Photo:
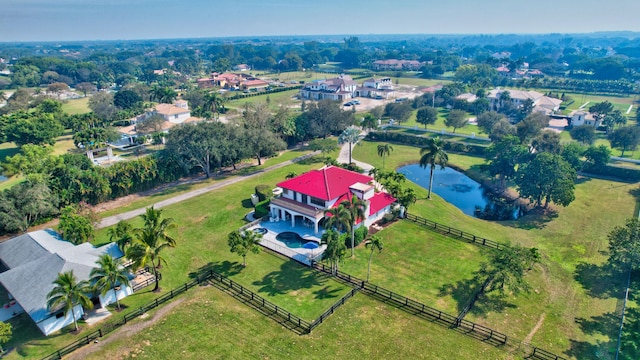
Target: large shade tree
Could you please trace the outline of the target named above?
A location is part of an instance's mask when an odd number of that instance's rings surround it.
[[[637,269],[640,265],[640,220],[636,218],[627,219],[625,226],[617,226],[608,234],[609,246],[609,260],[612,265],[625,269]]]
[[[129,286],[129,272],[122,264],[120,260],[115,258],[108,254],[102,254],[96,262],[98,266],[92,270],[90,274],[91,278],[91,282],[97,291],[104,295],[105,295],[110,291],[112,291],[117,305],[117,309],[120,310],[121,308],[117,295],[117,287],[124,287]]]
[[[89,309],[93,308],[93,304],[87,294],[91,292],[88,281],[78,281],[72,270],[71,271],[60,273],[53,283],[56,286],[47,294],[47,308],[51,311],[62,309],[66,315],[71,311],[73,319],[76,333],[78,330],[77,319],[73,310],[74,307],[79,304],[83,307]]]
[[[520,166],[515,180],[518,191],[522,197],[527,198],[537,206],[543,206],[546,208],[550,202],[563,206],[568,206],[575,198],[574,192],[576,175],[576,171],[560,155],[543,152],[536,155],[532,161]]]
[[[483,281],[487,281],[487,285],[482,291],[487,293],[496,291],[502,295],[508,290],[515,294],[522,292],[529,292],[531,287],[525,278],[526,273],[540,260],[540,255],[535,247],[530,249],[519,246],[506,247],[499,251],[493,251],[490,255],[490,260],[481,264],[479,270],[475,273],[475,277],[478,282]]]
[[[430,176],[428,194],[428,199],[431,199],[432,186],[434,174],[434,170],[437,165],[442,169],[444,169],[448,162],[448,156],[444,149],[444,142],[438,137],[429,139],[426,146],[420,149],[420,159],[419,163],[422,168],[430,167]]]
[[[140,215],[143,220],[143,227],[133,229],[133,244],[128,248],[127,257],[132,260],[135,267],[138,268],[149,266],[153,271],[156,283],[153,291],[159,291],[159,281],[158,268],[162,263],[166,263],[166,259],[160,254],[163,250],[169,247],[175,247],[176,243],[175,239],[168,234],[168,230],[176,226],[172,218],[162,218],[162,210],[149,207],[144,214]]]

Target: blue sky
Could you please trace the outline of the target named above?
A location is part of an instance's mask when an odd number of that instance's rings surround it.
[[[51,41],[242,36],[330,34],[405,34],[548,33],[566,33],[623,30],[640,31],[640,0],[563,0],[538,0],[534,1],[506,0],[370,0],[364,1],[334,0],[118,0],[0,0],[0,41]]]

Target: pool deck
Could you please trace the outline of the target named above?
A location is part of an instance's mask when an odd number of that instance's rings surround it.
[[[296,223],[296,227],[291,227],[290,221],[270,222],[264,221],[259,224],[246,229],[250,231],[257,228],[264,228],[269,231],[263,235],[260,245],[307,265],[310,265],[312,259],[319,260],[327,245],[321,245],[317,249],[295,248],[289,248],[281,241],[276,239],[277,235],[283,232],[294,232],[301,236],[304,240],[317,242],[320,245],[320,239],[324,231],[322,229],[318,234],[314,234],[313,228],[308,228]]]

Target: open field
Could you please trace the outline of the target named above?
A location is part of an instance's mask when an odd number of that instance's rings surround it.
[[[636,185],[586,178],[580,180],[576,188],[576,200],[566,208],[558,208],[550,215],[530,214],[519,220],[506,222],[491,222],[469,217],[437,196],[431,201],[424,200],[427,191],[416,186],[420,200],[409,209],[413,213],[496,241],[518,243],[524,246],[539,248],[544,260],[527,276],[535,291],[516,297],[482,299],[475,310],[468,315],[469,319],[520,338],[528,337],[544,313],[544,317],[538,330],[531,335],[531,342],[548,350],[578,358],[592,357],[594,351],[607,351],[615,339],[615,330],[607,323],[596,321],[601,318],[615,317],[616,303],[622,294],[620,287],[622,275],[611,271],[603,263],[607,246],[606,234],[615,226],[623,224],[625,219],[634,215]],[[386,162],[387,168],[393,168],[407,162],[412,158],[415,163],[418,159],[418,149],[394,144],[394,150]],[[354,147],[354,158],[377,165],[382,162],[376,152],[374,143],[363,142],[363,146]],[[460,155],[450,154],[450,162],[461,168],[476,171],[483,160],[478,158],[477,162],[459,162]]]
[[[451,314],[457,314],[470,300],[474,293],[443,294],[443,285],[470,280],[484,258],[479,247],[449,238],[407,221],[401,221],[377,233],[384,241],[384,252],[373,254],[370,282]],[[370,251],[362,244],[356,248],[356,258],[346,260],[340,270],[362,279],[366,279],[367,267]]]
[[[266,103],[268,97],[269,99],[271,107],[276,108],[281,105],[294,108],[299,107],[301,101],[294,97],[300,92],[297,88],[292,90],[284,91],[276,93],[266,94],[249,97],[228,101],[225,105],[226,107],[234,109],[241,109],[247,103],[251,104],[258,103]]]
[[[416,318],[406,313],[360,294],[351,299],[322,325],[309,334],[300,336],[294,334],[263,315],[214,288],[201,288],[189,296],[180,306],[160,320],[156,325],[135,336],[136,342],[124,337],[106,345],[85,359],[124,358],[153,359],[171,357],[190,359],[214,358],[223,359],[320,359],[327,358],[408,359],[428,358],[433,359],[475,358],[492,359],[516,359],[520,358],[432,323]]]
[[[435,195],[432,201],[425,200],[426,191],[414,185],[419,197],[411,212],[490,239],[538,247],[544,259],[527,277],[535,292],[514,298],[483,300],[468,318],[517,338],[530,339],[533,344],[571,358],[592,358],[595,350],[609,350],[612,331],[607,323],[596,321],[601,317],[611,316],[616,307],[618,277],[608,275],[607,269],[601,266],[606,248],[606,233],[632,215],[636,200],[632,192],[636,185],[584,178],[577,186],[575,202],[551,215],[530,214],[518,221],[490,222],[469,217]],[[169,264],[163,268],[162,288],[166,291],[187,281],[191,273],[209,265],[282,307],[307,319],[315,317],[346,291],[343,285],[317,275],[302,267],[266,253],[248,256],[246,269],[238,265],[242,258],[228,252],[226,234],[244,223],[241,218],[250,210],[248,199],[255,185],[262,183],[273,186],[291,171],[299,173],[322,165],[317,164],[296,164],[264,174],[260,179],[251,179],[166,208],[164,214],[175,219],[179,227],[171,232],[178,238],[178,246],[165,252]],[[224,295],[216,301],[198,300],[194,307],[181,307],[156,326],[140,334],[140,339],[150,342],[137,357],[158,354],[180,356],[211,346],[208,350],[234,357],[235,351],[261,348],[249,345],[248,340],[258,337],[258,344],[284,344],[277,350],[280,357],[297,356],[299,344],[316,345],[285,330],[264,330],[281,327]],[[402,222],[380,232],[389,245],[381,254],[373,254],[372,283],[386,283],[388,288],[452,310],[464,299],[465,291],[439,295],[432,289],[448,285],[459,290],[482,257],[481,251],[457,240],[442,238]],[[413,317],[409,317],[358,294],[308,337],[323,341],[322,354],[345,354],[374,338],[378,347],[397,352],[437,354],[443,348],[441,358],[470,358],[484,352],[481,358],[513,358],[513,356]],[[8,358],[43,355],[78,337],[65,333],[49,338],[38,337]],[[394,145],[394,150],[386,162],[388,168],[394,168],[404,163],[418,161],[418,148]],[[366,274],[367,250],[359,248],[355,259],[346,258],[340,268],[358,275]],[[380,166],[382,160],[376,155],[375,143],[365,142],[354,148],[354,158]],[[484,159],[450,154],[450,161],[463,169],[479,172]],[[146,290],[125,300],[124,304],[133,309],[150,300],[153,295]],[[254,326],[259,335],[238,336],[243,330]],[[96,243],[108,242],[106,230],[100,230]],[[18,339],[24,340],[29,332],[17,328]],[[237,308],[248,315],[241,317],[230,311]],[[212,316],[219,319],[232,316],[211,326]],[[125,344],[110,349],[118,349],[132,346],[130,340]],[[431,251],[439,252],[438,259],[430,259]],[[171,331],[177,342],[166,341]],[[460,254],[465,250],[470,252],[461,261]],[[260,357],[277,356],[265,351]],[[193,329],[197,334],[176,329]],[[386,352],[371,357],[385,357]],[[439,273],[428,279],[428,273]],[[405,281],[418,279],[417,284]],[[224,343],[224,350],[215,348]]]
[[[65,112],[71,115],[87,113],[91,111],[88,106],[89,97],[82,97],[84,98],[73,99],[67,100],[63,102],[62,109]]]

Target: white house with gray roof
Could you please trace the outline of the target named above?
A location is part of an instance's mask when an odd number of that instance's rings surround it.
[[[65,314],[63,310],[56,310],[50,311],[47,307],[47,295],[54,287],[53,281],[57,278],[58,274],[72,270],[78,281],[89,280],[91,270],[96,267],[96,262],[101,255],[108,254],[118,259],[124,255],[114,242],[97,248],[88,243],[76,245],[62,239],[59,234],[50,229],[46,229],[21,235],[0,243],[0,282],[7,291],[11,300],[16,302],[33,320],[44,335],[48,335],[72,323],[73,319],[71,313]],[[106,296],[89,294],[95,306],[103,307],[115,301],[114,294],[111,290]],[[130,287],[122,287],[117,293],[118,299],[124,298],[133,292]],[[83,315],[84,311],[81,305],[76,305],[73,310],[77,319]]]

